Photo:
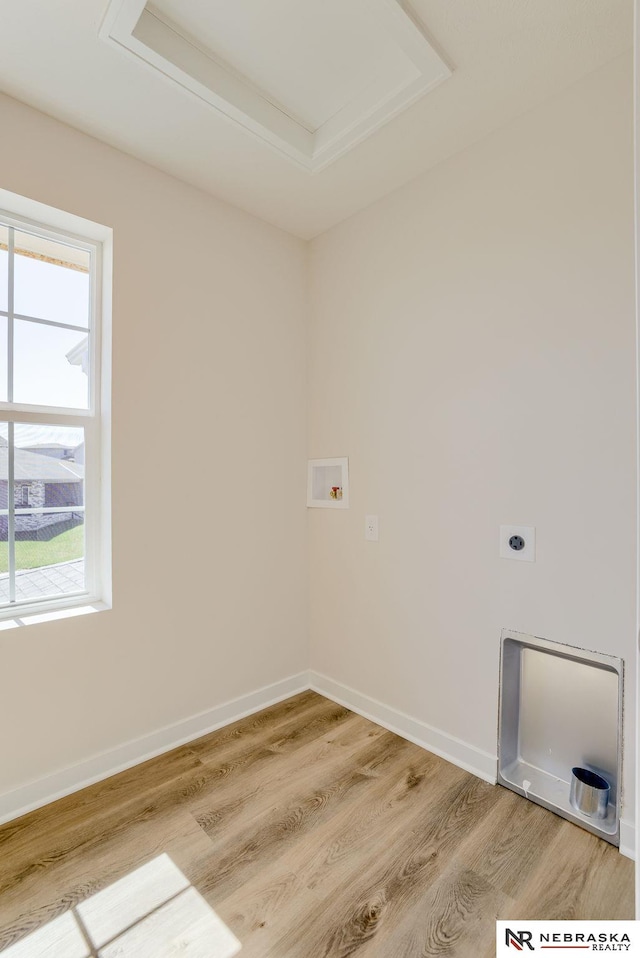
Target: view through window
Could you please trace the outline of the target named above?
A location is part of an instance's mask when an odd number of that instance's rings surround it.
[[[96,245],[6,219],[0,221],[0,610],[17,608],[90,592],[89,533],[97,518],[87,514],[86,485],[99,460],[92,461],[91,450],[98,456],[99,411],[95,386],[96,284]]]

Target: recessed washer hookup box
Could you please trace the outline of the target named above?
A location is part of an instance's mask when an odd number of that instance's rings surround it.
[[[498,732],[498,782],[615,845],[619,845],[619,800],[621,775],[623,660],[612,656],[550,641],[521,633],[503,631],[501,649],[499,725]],[[572,770],[577,767],[593,773],[609,786],[607,806],[596,816],[582,812],[571,802]]]

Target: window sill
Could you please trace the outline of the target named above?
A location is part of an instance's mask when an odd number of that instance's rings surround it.
[[[17,628],[40,623],[65,619],[98,612],[109,611],[111,606],[102,601],[85,599],[81,604],[77,603],[62,608],[58,606],[40,610],[36,609],[25,610],[23,614],[19,614],[19,610],[15,609],[4,610],[0,619],[0,631]]]

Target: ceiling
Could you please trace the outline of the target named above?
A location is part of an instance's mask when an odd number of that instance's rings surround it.
[[[633,0],[321,0],[186,0],[129,0],[22,0],[3,4],[0,16],[0,90],[303,238],[311,238],[501,126],[632,47]]]

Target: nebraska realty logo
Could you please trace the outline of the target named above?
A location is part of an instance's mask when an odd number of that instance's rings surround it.
[[[600,952],[619,952],[626,955],[640,957],[640,924],[632,921],[553,921],[549,922],[535,921],[497,921],[496,926],[496,957],[509,955],[513,958],[517,952],[549,951],[584,950]]]

